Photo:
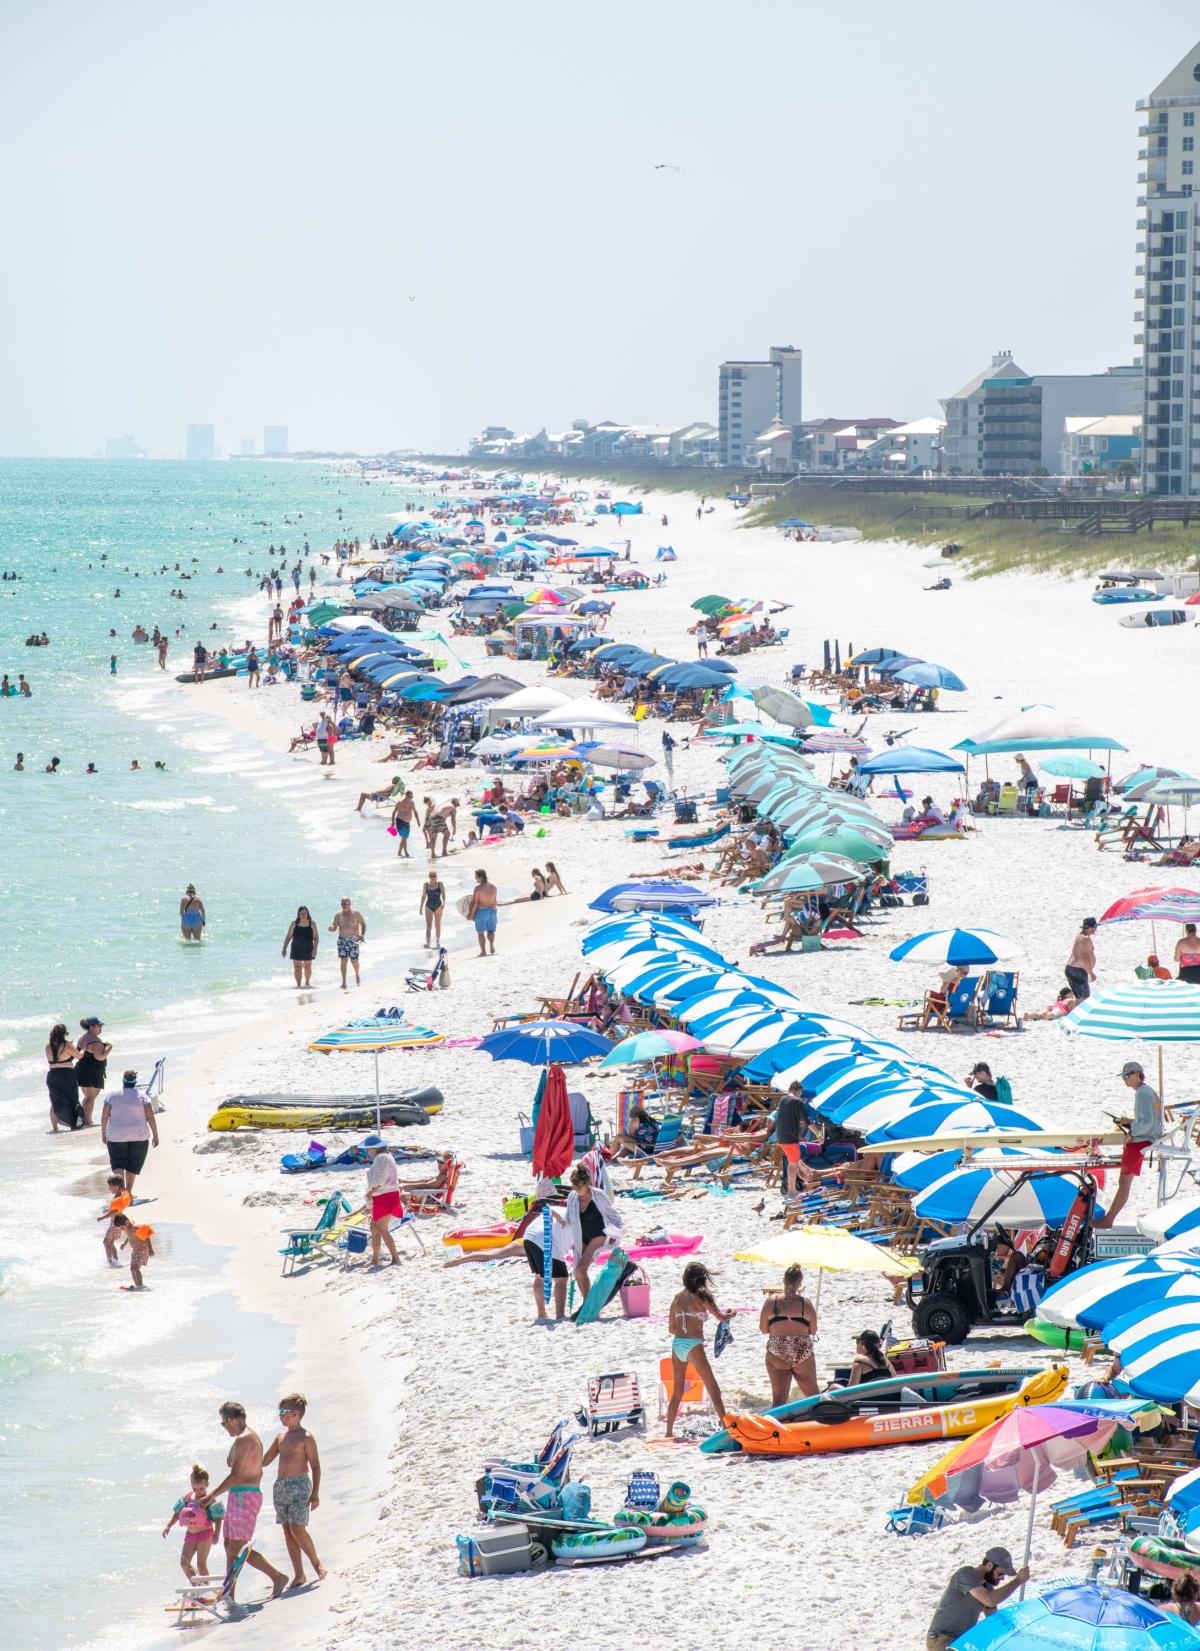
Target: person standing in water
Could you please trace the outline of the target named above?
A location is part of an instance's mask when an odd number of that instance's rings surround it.
[[[342,989],[347,989],[347,965],[352,964],[357,985],[361,983],[359,955],[361,943],[365,941],[366,923],[361,913],[354,909],[350,897],[342,897],[338,911],[329,925],[329,932],[337,933],[337,955],[339,959]]]
[[[194,885],[189,883],[181,900],[179,911],[182,937],[186,940],[200,942],[206,925],[206,914],[204,905],[198,896]]]
[[[430,950],[434,944],[440,945],[442,918],[446,895],[445,888],[435,870],[430,868],[423,888],[418,910],[418,915],[424,914],[426,935],[425,947]]]
[[[248,1427],[245,1407],[236,1401],[224,1401],[219,1410],[221,1425],[234,1442],[227,1459],[230,1471],[215,1489],[199,1499],[207,1509],[223,1495],[225,1499],[224,1545],[228,1569],[244,1545],[252,1543],[262,1505],[263,1445],[257,1433]],[[251,1546],[245,1562],[265,1575],[271,1580],[272,1597],[278,1597],[287,1584],[287,1575],[276,1568]],[[231,1587],[229,1598],[234,1600],[236,1581]]]
[[[404,793],[396,802],[392,812],[392,824],[395,829],[398,845],[398,857],[411,858],[409,851],[409,840],[417,806],[414,799],[410,793]]]
[[[79,1096],[79,1082],[75,1066],[80,1051],[71,1043],[65,1024],[59,1023],[51,1028],[45,1050],[47,1065],[46,1081],[50,1100],[50,1119],[53,1133],[58,1133],[61,1124],[71,1131],[84,1126],[84,1115]]]
[[[311,986],[312,965],[316,957],[319,941],[319,932],[306,905],[301,905],[285,936],[281,955],[290,955],[293,967],[296,988]]]
[[[100,1037],[104,1022],[93,1016],[80,1021],[82,1034],[77,1043],[79,1054],[76,1070],[84,1116],[85,1125],[92,1126],[95,1102],[106,1085],[106,1062],[112,1046]]]

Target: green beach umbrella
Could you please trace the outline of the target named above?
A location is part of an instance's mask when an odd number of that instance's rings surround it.
[[[863,865],[871,865],[887,860],[889,849],[848,824],[823,827],[817,824],[795,838],[790,847],[809,853],[832,853]]]

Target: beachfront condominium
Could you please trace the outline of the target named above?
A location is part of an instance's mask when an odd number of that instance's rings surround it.
[[[1007,350],[994,355],[989,365],[942,404],[946,424],[942,439],[942,466],[944,473],[996,477],[1060,473],[1068,418],[1134,414],[1141,406],[1141,369],[1136,366],[1111,367],[1101,373],[1028,375]]]
[[[185,453],[188,461],[210,461],[216,458],[215,427],[211,424],[189,424],[187,428]]]
[[[1142,326],[1135,339],[1142,349],[1144,399],[1142,441],[1143,478],[1146,491],[1161,494],[1200,495],[1200,239],[1200,204],[1193,197],[1200,117],[1200,43],[1183,58],[1137,108],[1145,117],[1139,127],[1139,161],[1137,298],[1143,302],[1134,317]]]
[[[770,348],[767,361],[728,360],[722,363],[719,370],[718,452],[721,465],[735,466],[754,461],[751,448],[761,433],[776,422],[789,426],[800,424],[802,417],[802,351],[787,346]]]
[[[263,456],[287,456],[289,449],[289,432],[287,426],[267,424],[263,428]]]

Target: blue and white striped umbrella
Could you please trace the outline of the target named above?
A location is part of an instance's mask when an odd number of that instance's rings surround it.
[[[768,1001],[778,1004],[786,1003],[794,1008],[799,1008],[794,995],[785,987],[774,981],[738,970],[726,969],[720,972],[706,971],[700,979],[687,982],[687,990],[681,990],[673,994],[673,1000],[682,1004],[685,1000],[691,1002],[725,991],[755,991]]]
[[[1096,1303],[1114,1294],[1129,1279],[1153,1277],[1168,1281],[1184,1273],[1195,1273],[1200,1262],[1200,1250],[1181,1250],[1170,1255],[1154,1254],[1111,1258],[1077,1270],[1049,1287],[1039,1304],[1039,1316],[1062,1328],[1081,1328],[1077,1313],[1089,1310]]]
[[[1195,1267],[1188,1267],[1177,1272],[1152,1274],[1133,1272],[1087,1304],[1077,1307],[1075,1317],[1080,1328],[1106,1334],[1108,1327],[1130,1315],[1137,1314],[1143,1318],[1171,1300],[1182,1298],[1191,1300],[1196,1319],[1200,1324],[1200,1312],[1194,1311],[1200,1300],[1200,1274]]]
[[[911,1192],[921,1192],[963,1165],[963,1148],[958,1146],[938,1152],[907,1151],[895,1156],[891,1166],[891,1178],[899,1186]],[[1005,1158],[1027,1158],[1028,1154],[1023,1149],[1009,1148],[992,1148],[978,1155],[977,1161],[998,1162]]]
[[[702,1038],[706,1048],[715,1053],[746,1059],[780,1041],[792,1027],[803,1023],[803,1016],[774,1011],[757,1017],[750,1016],[741,1021],[730,1020],[720,1028],[707,1031]]]
[[[740,992],[729,990],[686,1000],[673,1008],[674,1017],[683,1024],[690,1026],[699,1021],[712,1020],[714,1024],[720,1024],[720,1018],[758,1010],[768,1011],[795,1002],[782,988],[769,995],[758,988],[748,987]]]
[[[1200,1403],[1200,1314],[1195,1297],[1169,1303],[1154,1311],[1138,1310],[1112,1322],[1104,1334],[1109,1346],[1121,1356],[1122,1376],[1137,1395],[1165,1404]]]
[[[869,1143],[877,1143],[896,1140],[931,1138],[954,1131],[982,1129],[1043,1129],[1045,1124],[1015,1109],[974,1099],[967,1103],[953,1099],[920,1107],[906,1114],[897,1123],[873,1130],[866,1136]]]
[[[1079,1191],[1076,1179],[1053,1175],[1022,1181],[1020,1172],[995,1165],[973,1164],[955,1169],[917,1195],[913,1202],[913,1210],[924,1219],[955,1223],[986,1221],[988,1225],[1017,1226],[1061,1226]]]
[[[957,928],[926,932],[903,941],[889,953],[890,960],[929,964],[988,966],[1011,960],[1019,954],[1013,944],[997,932],[985,929],[975,930]]]
[[[833,1112],[823,1114],[829,1121],[870,1137],[871,1131],[905,1121],[914,1113],[944,1102],[960,1103],[974,1099],[970,1091],[959,1091],[948,1086],[938,1089],[921,1086],[906,1086],[889,1089],[884,1088],[874,1095],[859,1097],[840,1106]]]
[[[1138,1039],[1151,1044],[1200,1041],[1200,986],[1178,981],[1142,981],[1138,980],[1111,987],[1092,994],[1059,1024],[1069,1034],[1121,1042]]]
[[[1138,1217],[1137,1225],[1142,1234],[1157,1244],[1181,1238],[1188,1234],[1195,1234],[1195,1242],[1200,1243],[1200,1197],[1173,1200]]]

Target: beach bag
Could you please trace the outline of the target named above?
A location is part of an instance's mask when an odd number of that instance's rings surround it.
[[[628,1508],[642,1509],[650,1511],[658,1510],[661,1493],[658,1478],[654,1472],[646,1470],[639,1470],[632,1473],[629,1478],[624,1505]]]

